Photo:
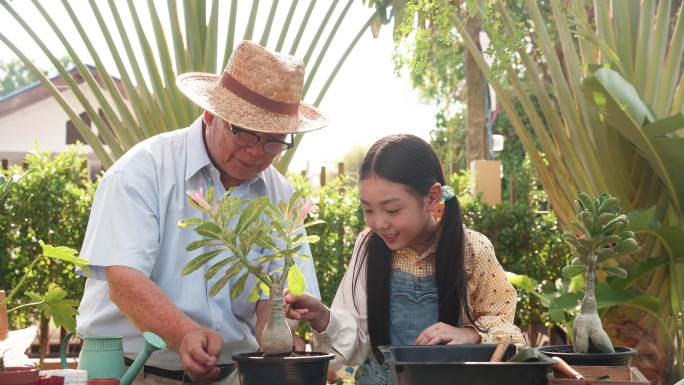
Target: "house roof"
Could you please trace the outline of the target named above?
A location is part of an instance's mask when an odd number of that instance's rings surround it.
[[[0,98],[0,117],[8,115],[38,102],[51,96],[47,88],[39,81],[19,88]],[[61,75],[56,75],[49,79],[57,89],[63,92],[70,89]],[[104,88],[104,83],[100,75],[95,66],[91,65],[85,65],[100,86]],[[76,67],[72,67],[67,71],[77,84],[83,83],[84,79]],[[112,78],[122,96],[127,98],[120,79],[112,76]]]

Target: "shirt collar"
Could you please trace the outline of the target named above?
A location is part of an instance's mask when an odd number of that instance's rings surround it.
[[[204,141],[203,128],[204,124],[201,116],[189,126],[186,151],[186,167],[185,180],[187,181],[205,167],[213,167],[210,157]],[[268,168],[258,173],[254,178],[240,184],[251,188],[256,189],[257,193],[265,189],[265,180],[264,173]]]
[[[189,179],[206,166],[211,165],[211,161],[203,139],[203,121],[202,117],[200,117],[194,121],[189,128],[188,133],[186,152],[186,166],[185,181]]]

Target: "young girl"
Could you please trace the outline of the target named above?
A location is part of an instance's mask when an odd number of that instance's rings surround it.
[[[463,228],[458,200],[446,183],[438,158],[428,143],[413,135],[393,135],[382,138],[374,144],[364,158],[360,171],[360,196],[368,229],[359,235],[348,269],[339,287],[330,309],[312,296],[286,296],[289,318],[308,320],[314,330],[314,343],[317,351],[333,351],[347,365],[361,364],[356,373],[356,384],[392,384],[391,378],[377,348],[382,345],[422,345],[496,343],[499,337],[510,336],[514,343],[525,343],[519,330],[513,323],[517,296],[496,258],[491,243],[483,234]],[[434,219],[433,214],[444,202],[441,220]]]

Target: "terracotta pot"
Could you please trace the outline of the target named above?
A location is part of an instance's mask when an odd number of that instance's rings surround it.
[[[6,367],[4,371],[0,371],[0,384],[5,385],[36,385],[38,381],[39,377],[39,371],[37,368],[29,366],[22,367]]]
[[[87,385],[119,385],[120,381],[118,378],[105,378],[103,379],[90,379],[87,381]]]

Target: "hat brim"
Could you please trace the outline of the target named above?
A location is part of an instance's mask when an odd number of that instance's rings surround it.
[[[183,74],[177,77],[176,84],[183,93],[196,104],[212,114],[240,127],[257,132],[285,134],[295,134],[308,132],[320,129],[327,125],[327,119],[314,107],[300,102],[298,115],[291,115],[274,113],[249,103],[227,89],[220,84],[218,75],[206,73],[191,73]]]

